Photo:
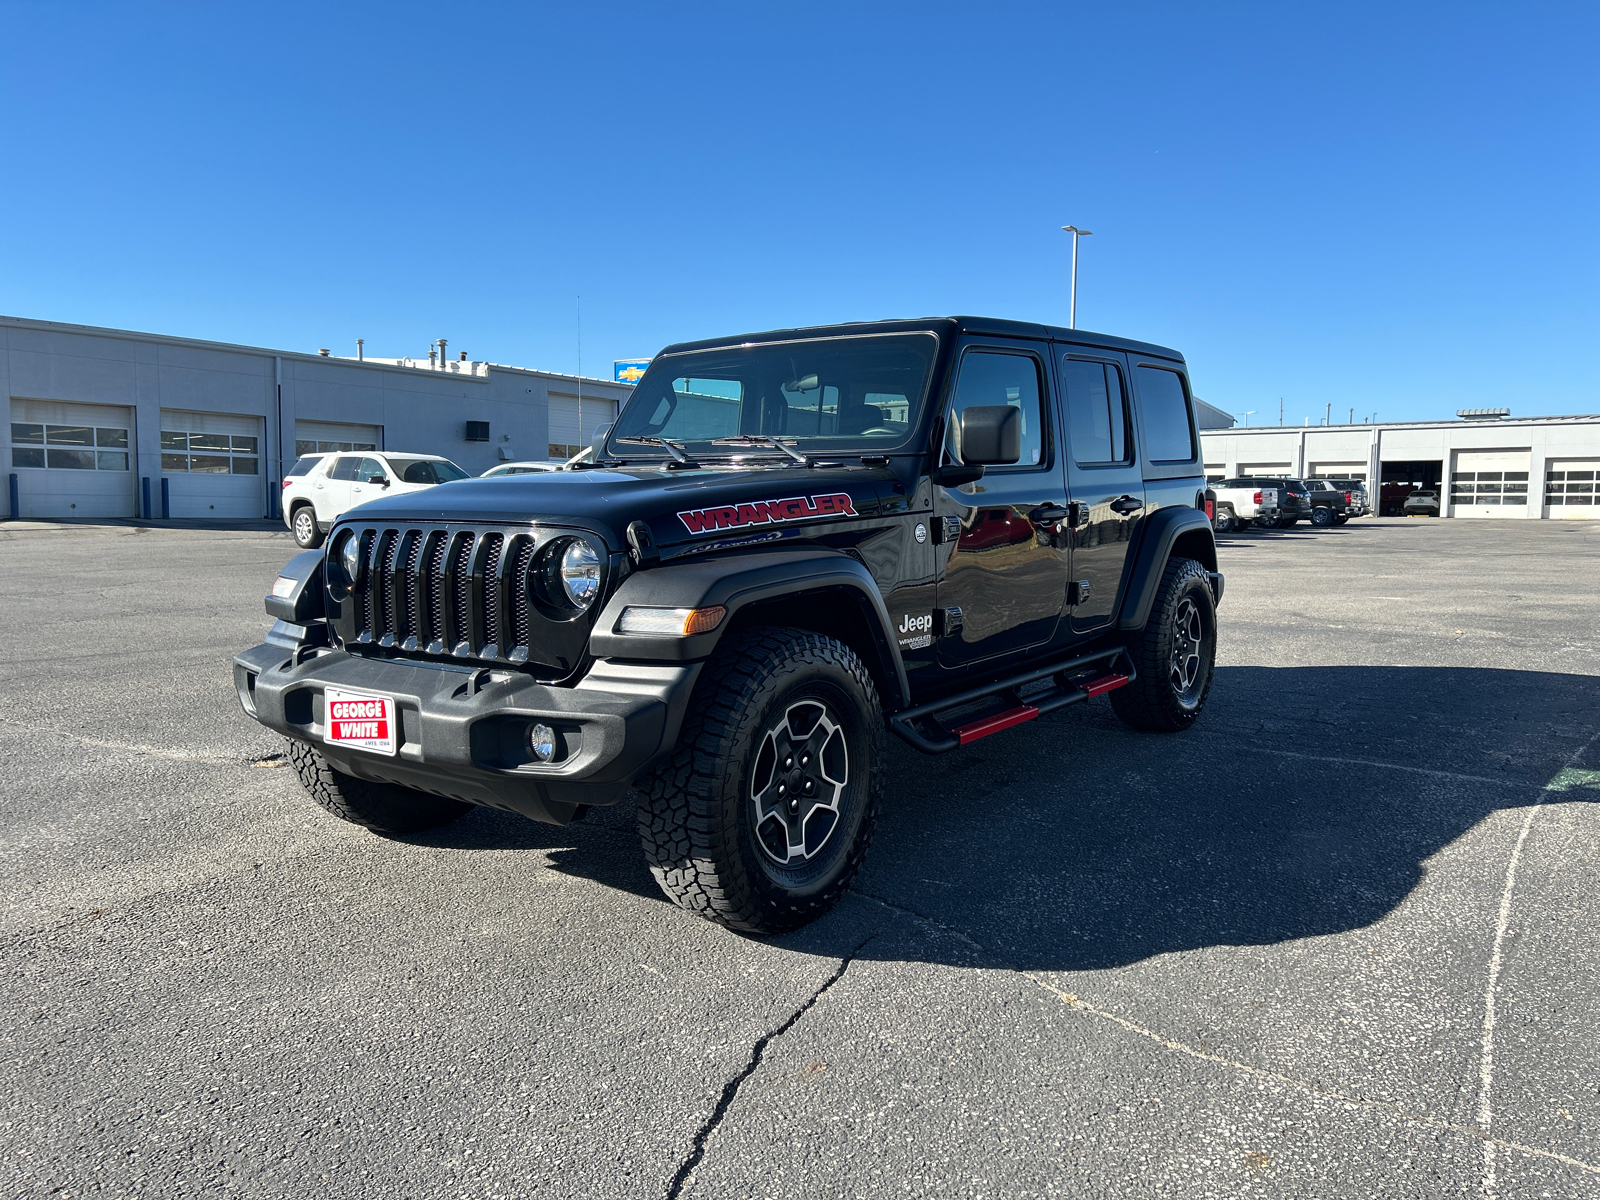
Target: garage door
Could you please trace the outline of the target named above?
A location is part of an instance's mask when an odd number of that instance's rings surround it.
[[[18,483],[18,516],[26,518],[93,517],[137,517],[135,475],[130,458],[134,441],[133,409],[126,407],[13,398],[10,402],[11,469]]]
[[[1360,462],[1320,462],[1312,463],[1307,477],[1314,479],[1330,479],[1355,480],[1366,483],[1368,464],[1364,461]]]
[[[1450,480],[1450,514],[1459,517],[1527,517],[1530,450],[1520,449],[1508,451],[1461,451],[1456,453]]]
[[[1289,477],[1292,464],[1288,462],[1274,462],[1272,463],[1240,463],[1237,474],[1241,477],[1254,476]]]
[[[561,396],[550,395],[548,416],[549,436],[548,456],[555,460],[564,460],[588,447],[599,428],[614,421],[616,416],[616,403],[610,400]]]
[[[1547,460],[1545,491],[1546,516],[1563,519],[1600,517],[1600,460]]]
[[[297,457],[304,454],[384,449],[382,426],[300,420],[295,421],[295,453]]]
[[[266,510],[262,448],[262,419],[254,416],[161,409],[160,414],[161,471],[168,484],[169,515],[174,518],[261,518]]]

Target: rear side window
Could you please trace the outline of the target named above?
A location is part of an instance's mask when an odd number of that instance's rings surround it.
[[[1152,461],[1191,461],[1195,456],[1193,425],[1188,396],[1182,378],[1177,372],[1141,364],[1137,369],[1139,394],[1147,442],[1147,458]]]
[[[1128,416],[1121,370],[1113,363],[1066,358],[1063,363],[1073,458],[1080,465],[1124,464],[1131,461]]]
[[[288,477],[297,477],[307,475],[321,460],[321,456],[317,455],[300,457],[286,473]]]
[[[356,477],[357,471],[361,458],[352,456],[340,456],[328,471],[328,479],[344,481],[353,481]]]

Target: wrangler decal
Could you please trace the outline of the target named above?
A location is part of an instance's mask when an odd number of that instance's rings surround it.
[[[691,534],[714,532],[719,530],[811,519],[829,516],[858,516],[848,493],[758,501],[679,512],[678,516]]]

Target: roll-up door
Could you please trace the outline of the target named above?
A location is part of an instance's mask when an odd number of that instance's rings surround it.
[[[382,426],[339,423],[296,419],[295,424],[295,456],[317,453],[348,452],[384,449]]]
[[[587,448],[599,428],[614,421],[616,416],[616,404],[613,400],[585,397],[580,401],[576,396],[561,396],[552,394],[549,399],[548,421],[549,435],[548,455],[551,459],[564,460]]]
[[[1563,519],[1600,517],[1600,459],[1578,460],[1552,460],[1546,462],[1545,497],[1546,515],[1551,518]]]
[[[1450,479],[1450,507],[1452,516],[1518,518],[1528,516],[1530,450],[1520,449],[1505,451],[1460,451],[1455,454]]]
[[[171,518],[261,518],[266,511],[263,466],[262,418],[256,416],[161,409],[160,418],[161,472],[168,482]]]
[[[1356,480],[1365,483],[1367,479],[1368,465],[1364,460],[1360,462],[1318,462],[1311,464],[1307,477],[1311,479],[1326,480],[1334,479],[1347,480]]]
[[[130,407],[15,398],[10,401],[11,472],[17,476],[19,518],[103,517],[133,517],[138,516],[133,451],[135,445],[133,411]]]
[[[1237,474],[1241,477],[1255,476],[1286,477],[1290,475],[1292,464],[1288,462],[1275,462],[1273,463],[1240,463]]]

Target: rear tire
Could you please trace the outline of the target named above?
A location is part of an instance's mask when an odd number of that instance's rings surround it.
[[[291,516],[291,524],[294,540],[303,549],[316,549],[322,544],[325,535],[318,523],[313,506],[306,504],[295,509]]]
[[[310,744],[292,740],[289,744],[289,757],[304,788],[318,805],[340,819],[380,833],[393,834],[416,833],[452,822],[471,809],[473,805],[392,784],[376,783],[359,779],[337,770]]]
[[[1240,523],[1233,509],[1229,506],[1223,506],[1218,511],[1216,525],[1217,532],[1225,534],[1233,532],[1240,528]]]
[[[1311,524],[1316,527],[1321,528],[1330,527],[1334,522],[1334,514],[1331,508],[1324,506],[1319,506],[1312,511]]]
[[[640,838],[652,873],[666,895],[683,908],[736,930],[767,934],[786,932],[818,918],[844,894],[863,861],[873,835],[881,789],[880,759],[883,717],[874,681],[857,655],[841,642],[804,629],[766,628],[728,635],[698,681],[671,760],[637,784]]]
[[[1129,639],[1128,647],[1139,676],[1133,683],[1109,693],[1116,716],[1135,729],[1157,732],[1175,732],[1189,728],[1199,716],[1209,692],[1213,676],[1216,642],[1215,605],[1206,569],[1195,560],[1176,558],[1169,560],[1145,627]]]

